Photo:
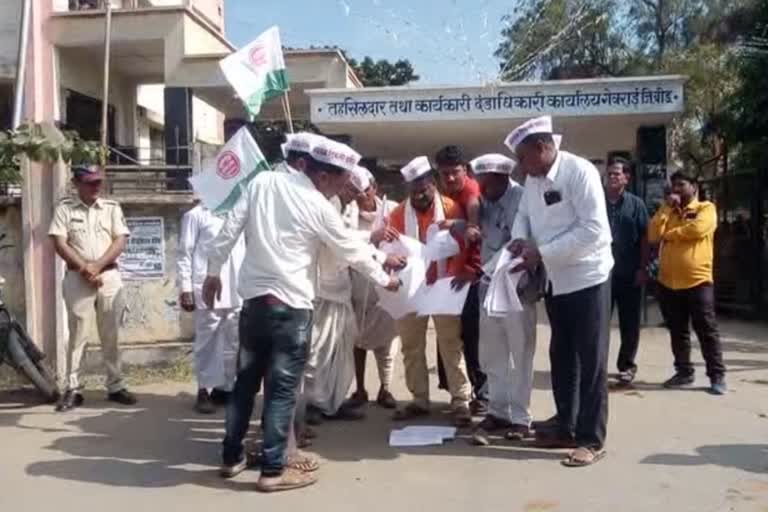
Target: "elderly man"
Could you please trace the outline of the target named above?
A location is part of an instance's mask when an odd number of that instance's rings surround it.
[[[104,177],[102,170],[96,166],[73,168],[73,183],[78,196],[63,200],[58,204],[48,233],[58,255],[66,262],[67,270],[63,284],[63,292],[67,310],[70,336],[67,348],[66,373],[67,378],[66,391],[57,406],[57,411],[65,411],[81,405],[83,400],[79,378],[79,372],[83,354],[95,321],[102,346],[102,354],[107,376],[108,400],[125,405],[136,404],[136,397],[126,390],[121,374],[118,345],[119,326],[125,307],[122,291],[123,286],[116,262],[126,245],[129,232],[120,205],[115,201],[99,197]]]
[[[538,273],[531,273],[526,276],[527,286],[535,288],[532,294],[519,293],[523,307],[523,311],[510,311],[503,317],[490,316],[484,307],[480,307],[480,342],[479,351],[481,366],[488,378],[489,406],[488,414],[477,426],[474,437],[482,444],[487,444],[485,434],[505,429],[507,439],[522,440],[530,435],[531,416],[529,407],[533,381],[533,363],[536,339],[536,310],[534,302],[537,298]],[[482,236],[481,255],[483,265],[488,265],[511,240],[511,232],[524,189],[510,178],[515,166],[514,161],[500,154],[488,154],[473,160],[471,166],[479,184],[482,195],[480,207],[479,231],[469,226],[466,235],[472,242]],[[479,304],[484,303],[488,288],[487,282],[480,282]]]
[[[615,264],[612,274],[612,306],[618,309],[620,336],[620,348],[617,362],[618,372],[618,385],[629,386],[633,381],[637,372],[636,357],[639,348],[642,288],[647,280],[647,268],[650,251],[646,239],[646,234],[649,217],[645,203],[638,197],[626,190],[631,178],[631,169],[628,161],[621,158],[614,158],[608,163],[606,191],[607,209],[613,240],[612,247]]]
[[[369,402],[369,396],[365,386],[366,361],[368,351],[372,351],[376,361],[380,385],[376,398],[376,403],[383,408],[396,409],[396,401],[391,392],[391,387],[396,353],[398,349],[396,325],[391,316],[378,305],[378,295],[373,285],[358,272],[352,271],[352,302],[359,328],[359,332],[354,349],[356,389],[349,401],[356,404],[363,404]],[[359,187],[364,191],[356,198],[359,210],[358,229],[372,234],[372,238],[394,239],[398,234],[388,226],[390,213],[398,204],[377,196],[377,185],[374,177],[366,168]]]
[[[606,211],[606,202],[599,171],[587,160],[558,149],[552,134],[552,119],[547,116],[527,121],[511,133],[505,142],[527,176],[523,195],[512,233],[513,243],[509,246],[514,256],[524,259],[519,269],[534,270],[543,262],[547,271],[549,286],[546,302],[552,333],[550,348],[551,373],[558,420],[554,432],[542,433],[539,440],[542,447],[575,448],[562,463],[567,466],[579,467],[591,465],[603,457],[608,413],[607,375],[606,370],[609,343],[610,275],[613,264],[610,227]]]
[[[714,203],[697,200],[697,182],[694,177],[683,172],[677,172],[671,177],[672,189],[666,200],[666,204],[657,211],[650,223],[648,231],[649,242],[662,244],[659,265],[659,297],[663,315],[669,329],[676,373],[663,384],[667,388],[678,388],[695,383],[694,368],[691,359],[690,323],[696,333],[706,365],[706,373],[710,380],[710,394],[723,395],[727,390],[720,338],[716,320],[713,284],[713,254],[714,236],[717,225],[717,213]]]
[[[262,379],[266,379],[263,421],[264,435],[258,491],[267,492],[295,489],[316,483],[316,475],[285,467],[287,438],[307,357],[312,325],[312,310],[315,291],[318,253],[323,243],[343,259],[382,286],[396,290],[399,282],[388,275],[367,245],[349,236],[338,213],[327,199],[339,193],[360,156],[349,147],[324,139],[311,147],[302,173],[261,173],[251,181],[245,192],[230,212],[219,234],[210,245],[208,276],[204,284],[203,297],[209,308],[213,307],[215,298],[220,295],[222,286],[219,274],[240,234],[246,232],[246,256],[241,270],[239,290],[245,300],[240,321],[239,369],[232,398],[227,407],[222,472],[232,476],[247,467],[242,445],[253,409],[255,394]]]
[[[201,204],[197,204],[182,217],[177,254],[177,277],[181,308],[185,311],[194,313],[195,336],[194,345],[194,360],[198,386],[195,408],[200,414],[213,414],[217,406],[226,403],[235,379],[239,313],[242,302],[237,292],[237,277],[245,252],[245,244],[242,236],[236,243],[221,273],[223,288],[220,300],[216,302],[214,310],[203,308],[202,291],[203,283],[206,276],[208,259],[207,246],[216,237],[224,222],[223,216],[216,215]]]
[[[477,181],[469,175],[469,167],[460,146],[450,145],[441,149],[434,157],[443,192],[451,199],[458,204],[462,211],[462,215],[470,226],[479,226],[480,189]],[[462,315],[462,337],[468,374],[472,387],[473,399],[470,405],[473,413],[481,416],[487,414],[488,404],[488,393],[486,387],[486,377],[481,368],[478,349],[479,337],[479,310],[478,283],[472,283]],[[467,265],[471,267],[473,273],[480,273],[480,241],[472,241],[467,253]],[[446,380],[442,361],[438,353],[438,372],[441,388],[445,388]]]
[[[460,207],[450,199],[437,193],[433,170],[427,157],[423,156],[413,160],[401,170],[407,185],[409,197],[394,210],[390,217],[390,227],[402,234],[426,244],[428,228],[432,225],[463,218]],[[397,325],[402,345],[407,386],[414,399],[404,408],[396,412],[395,419],[402,420],[428,415],[430,411],[429,381],[425,349],[429,316],[416,316],[412,313],[399,320]],[[461,338],[461,317],[457,315],[436,315],[432,317],[437,334],[438,349],[445,366],[454,420],[458,426],[467,426],[472,422],[469,408],[470,390],[463,352],[463,344]],[[473,278],[464,274],[465,254],[433,263],[427,268],[426,284],[434,283],[437,279],[452,276],[466,282]]]

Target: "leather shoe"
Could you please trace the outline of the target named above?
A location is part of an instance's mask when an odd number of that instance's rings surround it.
[[[118,403],[122,405],[135,405],[137,402],[136,396],[125,389],[112,393],[109,393],[107,399],[110,401]]]
[[[84,403],[84,399],[82,394],[76,391],[71,390],[67,390],[63,396],[57,404],[55,410],[58,412],[62,412],[73,409],[80,406]]]
[[[214,405],[219,406],[225,406],[228,402],[231,396],[231,391],[221,390],[223,389],[214,388],[210,394],[210,398]]]
[[[195,405],[195,409],[198,413],[203,414],[214,414],[216,411],[216,407],[213,401],[212,402],[212,397],[206,389],[199,389]]]

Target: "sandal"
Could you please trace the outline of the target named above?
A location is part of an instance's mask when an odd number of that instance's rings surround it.
[[[395,409],[397,406],[397,402],[391,392],[384,389],[380,389],[376,401],[377,404],[382,407],[388,409]]]
[[[276,477],[261,476],[256,484],[256,489],[261,492],[267,493],[287,491],[306,487],[315,484],[319,478],[314,474],[300,471],[290,468],[286,468],[280,476]]]
[[[607,453],[604,449],[598,449],[598,450],[587,447],[579,447],[572,452],[564,459],[560,462],[567,467],[584,467],[592,465],[602,459]]]
[[[286,467],[307,473],[315,472],[319,469],[320,465],[319,461],[314,457],[306,453],[299,451],[298,453],[287,457]]]
[[[430,411],[414,403],[410,403],[402,409],[396,410],[393,416],[393,421],[404,421],[420,417],[424,417],[430,415]]]
[[[345,403],[349,406],[354,408],[358,408],[363,406],[367,404],[369,400],[369,394],[365,391],[355,391]]]

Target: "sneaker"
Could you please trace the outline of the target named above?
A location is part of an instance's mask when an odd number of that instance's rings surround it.
[[[136,396],[125,389],[122,390],[108,394],[107,399],[110,401],[118,403],[122,405],[135,405],[137,402]]]
[[[231,396],[231,391],[228,391],[217,388],[214,388],[210,394],[210,398],[214,405],[219,406],[225,406],[228,402]]]
[[[711,385],[709,389],[709,393],[713,395],[725,395],[728,389],[725,380],[722,378],[716,378],[711,380]]]
[[[62,412],[73,409],[80,406],[84,403],[84,399],[82,394],[76,391],[67,390],[60,400],[57,404],[55,410],[58,412]]]
[[[233,478],[241,473],[248,468],[248,463],[247,458],[243,456],[239,461],[232,463],[228,463],[224,462],[220,467],[219,471],[219,475],[223,478],[228,479]]]
[[[216,407],[212,399],[212,395],[205,389],[199,389],[197,396],[196,402],[194,407],[197,412],[201,414],[212,414],[216,412]]]
[[[695,382],[695,378],[693,374],[688,374],[676,373],[675,375],[663,383],[663,387],[668,388],[677,388],[691,385]]]

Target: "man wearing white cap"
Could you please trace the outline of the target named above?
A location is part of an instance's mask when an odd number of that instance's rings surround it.
[[[247,467],[242,443],[248,429],[256,392],[262,379],[265,379],[261,473],[256,489],[266,492],[294,489],[316,483],[316,476],[285,466],[286,445],[299,387],[306,362],[312,323],[312,307],[315,291],[318,252],[322,244],[381,286],[396,290],[400,284],[373,259],[373,252],[368,245],[348,235],[340,216],[327,199],[339,193],[361,156],[345,145],[327,140],[313,144],[306,159],[304,172],[291,174],[271,172],[258,174],[229,213],[219,235],[210,243],[208,273],[203,289],[203,299],[210,309],[221,292],[222,284],[219,274],[238,238],[244,231],[247,240],[246,253],[239,279],[239,291],[244,300],[240,321],[240,343],[237,381],[227,409],[222,474],[233,476]]]
[[[375,402],[382,407],[392,409],[396,408],[396,400],[390,391],[396,354],[398,349],[396,325],[394,319],[378,305],[378,295],[374,286],[358,272],[352,270],[352,302],[358,324],[359,331],[354,350],[356,381],[356,389],[349,401],[358,404],[368,403],[369,396],[365,386],[366,361],[368,351],[372,351],[376,361],[380,385]],[[359,188],[365,191],[356,198],[359,210],[358,230],[371,233],[372,242],[377,242],[382,239],[395,240],[398,234],[388,227],[390,212],[397,208],[397,203],[377,196],[377,185],[374,177],[367,169],[361,168],[365,173]]]
[[[523,311],[511,311],[501,317],[489,316],[485,307],[480,307],[480,336],[479,353],[481,366],[488,379],[489,406],[488,415],[478,424],[475,434],[475,439],[486,445],[485,435],[491,431],[506,430],[507,439],[520,440],[529,436],[531,417],[529,408],[533,379],[533,364],[536,336],[536,310],[534,301],[538,299],[535,290],[537,283],[537,272],[526,275],[526,286],[534,289],[534,293],[523,293],[522,287],[518,294],[523,306]],[[479,214],[480,233],[468,227],[467,238],[478,238],[482,232],[481,257],[482,265],[488,265],[500,251],[505,250],[511,239],[511,232],[524,189],[510,178],[515,166],[514,161],[500,154],[488,154],[477,158],[470,163],[480,187],[481,199]],[[483,305],[488,289],[488,282],[485,278],[479,285],[479,302]]]
[[[526,178],[525,189],[513,230],[510,248],[514,256],[524,258],[518,269],[534,270],[543,261],[549,281],[546,303],[551,326],[550,360],[553,392],[557,409],[557,422],[553,431],[537,433],[541,447],[576,448],[562,463],[568,466],[587,466],[603,458],[608,412],[607,373],[610,308],[610,276],[613,265],[610,224],[607,217],[605,196],[599,171],[587,160],[558,149],[552,134],[552,119],[546,116],[528,121],[512,132],[505,142],[514,154]]]
[[[182,216],[177,255],[177,276],[181,308],[185,311],[194,313],[195,336],[194,345],[194,358],[198,387],[198,392],[195,407],[198,412],[204,414],[214,413],[217,405],[225,403],[234,383],[238,342],[238,319],[242,301],[237,292],[237,276],[245,254],[245,245],[243,237],[239,238],[221,271],[222,291],[220,300],[216,301],[214,310],[203,308],[202,289],[207,270],[208,255],[207,246],[218,233],[224,222],[223,216],[216,215],[200,203]]]
[[[291,173],[302,172],[304,167],[303,158],[307,156],[313,144],[323,141],[325,138],[319,135],[308,132],[301,132],[293,134],[286,134],[286,142],[280,145],[284,161],[274,167],[274,171],[279,172]]]
[[[413,160],[401,170],[407,185],[409,197],[396,208],[390,216],[390,226],[400,233],[425,243],[428,229],[432,224],[439,224],[446,220],[463,219],[461,209],[457,203],[437,193],[433,170],[427,157],[423,156]],[[426,355],[426,336],[429,317],[410,314],[397,321],[398,331],[401,339],[407,385],[414,398],[404,409],[397,411],[395,419],[407,419],[430,414],[429,380]],[[468,426],[471,422],[471,414],[469,409],[470,387],[463,352],[461,333],[461,317],[457,315],[436,315],[432,317],[436,331],[438,348],[445,367],[454,419],[457,426]],[[457,277],[464,268],[465,254],[461,253],[455,257],[432,263],[427,271],[426,282],[430,284],[441,278],[450,276]]]
[[[317,295],[314,305],[314,315],[311,341],[304,381],[307,404],[307,421],[311,424],[319,424],[322,418],[356,420],[365,417],[354,402],[344,403],[355,373],[353,349],[359,331],[352,305],[352,284],[349,265],[346,261],[339,259],[329,247],[322,245],[318,258]],[[357,232],[358,214],[356,199],[366,185],[367,176],[357,165],[349,174],[349,179],[336,196],[331,199],[331,203],[340,214],[350,237],[355,237],[365,242],[370,234]]]

